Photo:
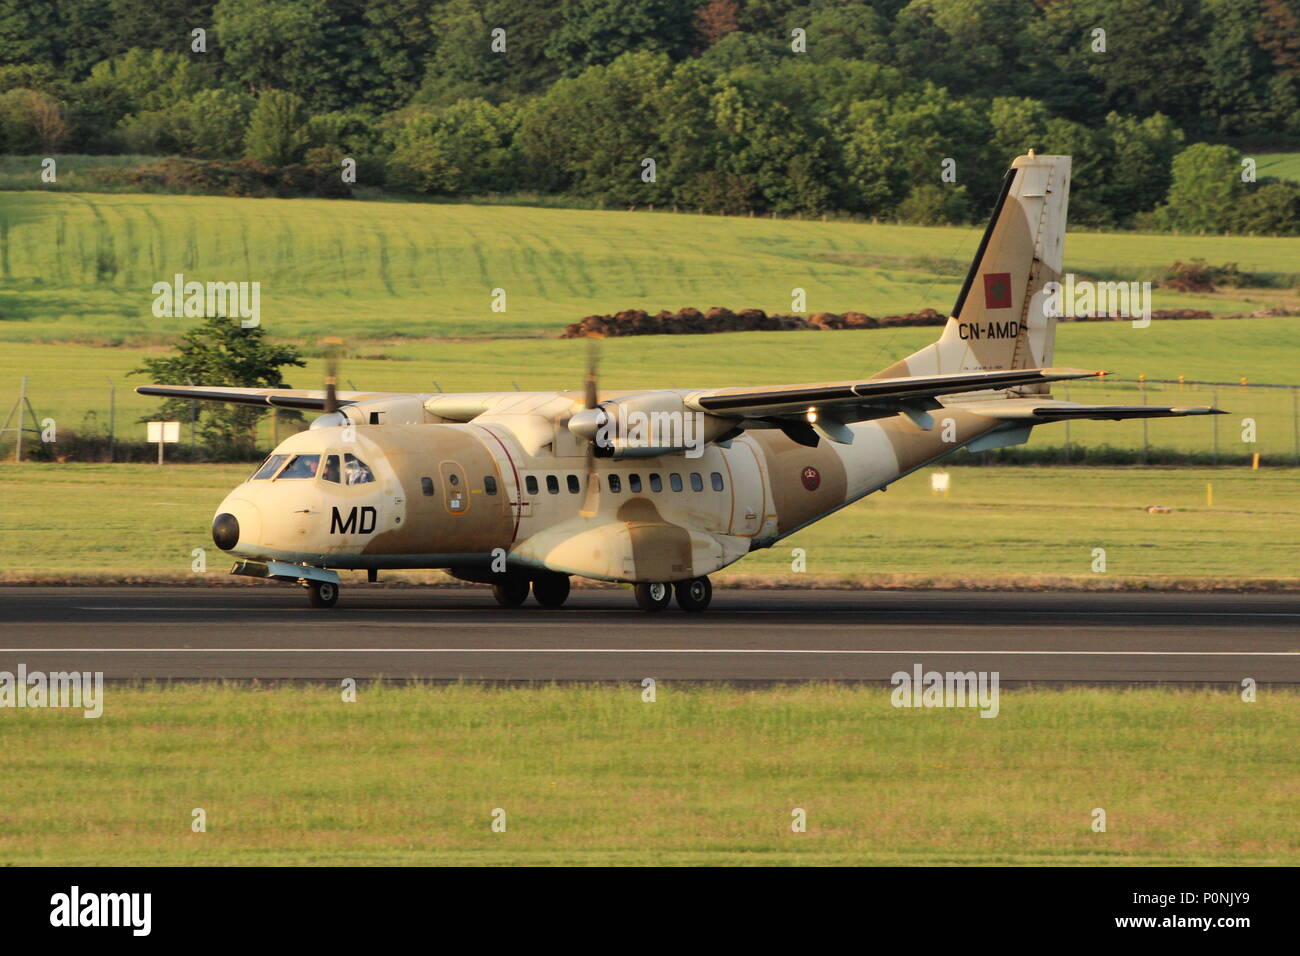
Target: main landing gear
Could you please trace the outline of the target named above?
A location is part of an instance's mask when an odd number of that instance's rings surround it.
[[[538,575],[531,580],[521,576],[510,576],[491,585],[494,599],[504,608],[517,608],[525,604],[530,592],[538,605],[545,608],[560,608],[570,595],[570,580],[568,575],[557,573]],[[678,606],[685,612],[696,613],[704,611],[710,605],[712,594],[711,581],[703,576],[672,584],[664,582],[645,582],[635,584],[634,589],[637,605],[647,613],[658,613],[668,608],[675,594]]]
[[[657,582],[637,583],[634,589],[638,606],[644,611],[651,613],[660,612],[668,608],[675,590],[678,606],[684,611],[693,613],[705,610],[711,601],[712,591],[711,583],[707,577],[699,577],[673,584]]]
[[[522,605],[527,599],[530,589],[537,604],[545,608],[559,608],[564,604],[570,593],[570,580],[568,575],[557,573],[540,576],[532,580],[520,577],[511,577],[492,585],[493,596],[500,605],[507,608],[516,608]]]

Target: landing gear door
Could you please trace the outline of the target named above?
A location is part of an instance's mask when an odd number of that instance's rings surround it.
[[[725,452],[730,474],[730,488],[732,495],[732,504],[730,534],[743,537],[753,537],[758,533],[763,521],[765,502],[765,489],[762,468],[750,444],[745,441],[737,441]]]
[[[444,461],[439,466],[441,481],[445,493],[443,499],[445,509],[454,516],[465,515],[471,508],[471,495],[464,469],[458,463],[451,461]]]

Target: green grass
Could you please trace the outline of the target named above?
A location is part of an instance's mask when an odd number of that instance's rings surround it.
[[[1257,163],[1256,171],[1259,177],[1273,177],[1300,182],[1300,153],[1279,153],[1255,156]]]
[[[1088,865],[1295,864],[1300,861],[1300,758],[1294,745],[1300,701],[1295,691],[1263,689],[1256,703],[1242,703],[1235,691],[1107,690],[1004,690],[998,718],[982,720],[974,709],[894,709],[887,689],[805,685],[757,691],[660,685],[656,703],[642,703],[640,686],[507,688],[362,685],[357,703],[342,703],[337,687],[243,688],[209,685],[107,688],[104,716],[94,721],[64,710],[6,710],[0,761],[0,863],[11,865],[580,864],[953,864]],[[807,833],[791,832],[792,809],[807,811]],[[207,833],[190,832],[195,807],[206,812]],[[1092,832],[1092,811],[1107,813],[1107,833]],[[489,829],[496,808],[506,811],[506,832]]]
[[[299,338],[341,333],[353,341],[438,336],[551,336],[585,315],[638,307],[654,310],[721,305],[790,312],[792,289],[804,288],[809,311],[861,310],[878,316],[952,305],[980,230],[510,206],[38,192],[0,192],[0,340],[168,343],[186,321],[152,316],[152,285],[180,273],[199,281],[259,281],[264,325],[272,335]],[[1067,266],[1081,274],[1150,279],[1175,260],[1201,257],[1214,264],[1235,260],[1243,271],[1266,274],[1275,285],[1295,285],[1297,239],[1072,233],[1067,248]],[[1273,290],[1235,290],[1211,296],[1156,291],[1155,308],[1197,307],[1240,313],[1291,301],[1294,294]],[[491,292],[498,287],[507,292],[507,312],[491,312]]]
[[[1158,586],[1175,581],[1242,585],[1261,580],[1300,584],[1294,546],[1300,535],[1300,469],[1225,469],[1047,468],[989,466],[952,469],[950,498],[933,496],[927,471],[920,472],[802,531],[771,550],[755,552],[719,576],[747,582],[773,580],[796,585],[833,582],[1023,586],[1042,584],[1089,587]],[[229,561],[211,546],[211,516],[226,493],[247,476],[252,466],[224,465],[104,465],[0,464],[0,496],[6,504],[0,530],[0,579],[17,580],[107,577],[146,580],[191,580],[192,549],[206,548],[209,581],[228,581]],[[1092,573],[1093,548],[1107,550],[1107,573]],[[806,574],[790,573],[794,547],[806,551]],[[1172,506],[1173,514],[1147,514],[1146,505]],[[1214,482],[1214,508],[1205,507],[1206,482]]]

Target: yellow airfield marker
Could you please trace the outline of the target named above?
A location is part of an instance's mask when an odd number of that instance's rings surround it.
[[[1260,458],[1260,453],[1254,452],[1252,460],[1252,470],[1258,470],[1259,466]]]

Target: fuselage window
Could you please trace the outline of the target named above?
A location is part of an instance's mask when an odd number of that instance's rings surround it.
[[[712,472],[710,477],[712,489],[715,491],[720,492],[724,490],[724,485],[723,476],[718,472]]]
[[[279,475],[278,479],[293,479],[314,478],[318,469],[321,456],[315,453],[314,455],[298,455],[294,457]]]
[[[536,476],[532,475],[528,475],[525,479],[525,486],[528,494],[537,494],[539,490],[538,482]]]
[[[289,456],[282,454],[277,455],[271,455],[258,470],[254,474],[250,480],[260,480],[270,478],[280,467],[286,461]]]
[[[676,473],[670,473],[669,477],[671,490],[675,492],[681,492],[683,489],[683,484],[680,474]]]
[[[662,492],[662,481],[660,475],[657,473],[651,473],[649,476],[649,485],[651,492]]]
[[[573,494],[578,494],[580,491],[580,483],[577,475],[569,474],[566,479],[568,491]]]
[[[693,491],[698,492],[703,490],[703,481],[701,475],[698,473],[691,473],[690,476],[691,487]]]
[[[321,475],[322,480],[336,483],[340,483],[340,460],[338,455],[329,455],[326,459]]]
[[[640,493],[642,490],[642,484],[640,474],[631,474],[629,477],[629,490],[633,493]]]
[[[494,496],[497,494],[497,482],[495,476],[484,476],[484,490],[487,495]]]
[[[423,495],[428,496],[432,496],[434,493],[434,484],[432,478],[428,477],[421,477],[420,482]]]
[[[345,484],[354,485],[373,482],[374,478],[370,468],[362,461],[351,454],[347,453],[344,460],[344,468]]]
[[[611,493],[621,493],[621,480],[619,475],[615,474],[610,474],[608,479],[609,489]]]
[[[560,491],[558,477],[552,474],[546,476],[546,482],[548,493],[553,494],[558,494]]]

